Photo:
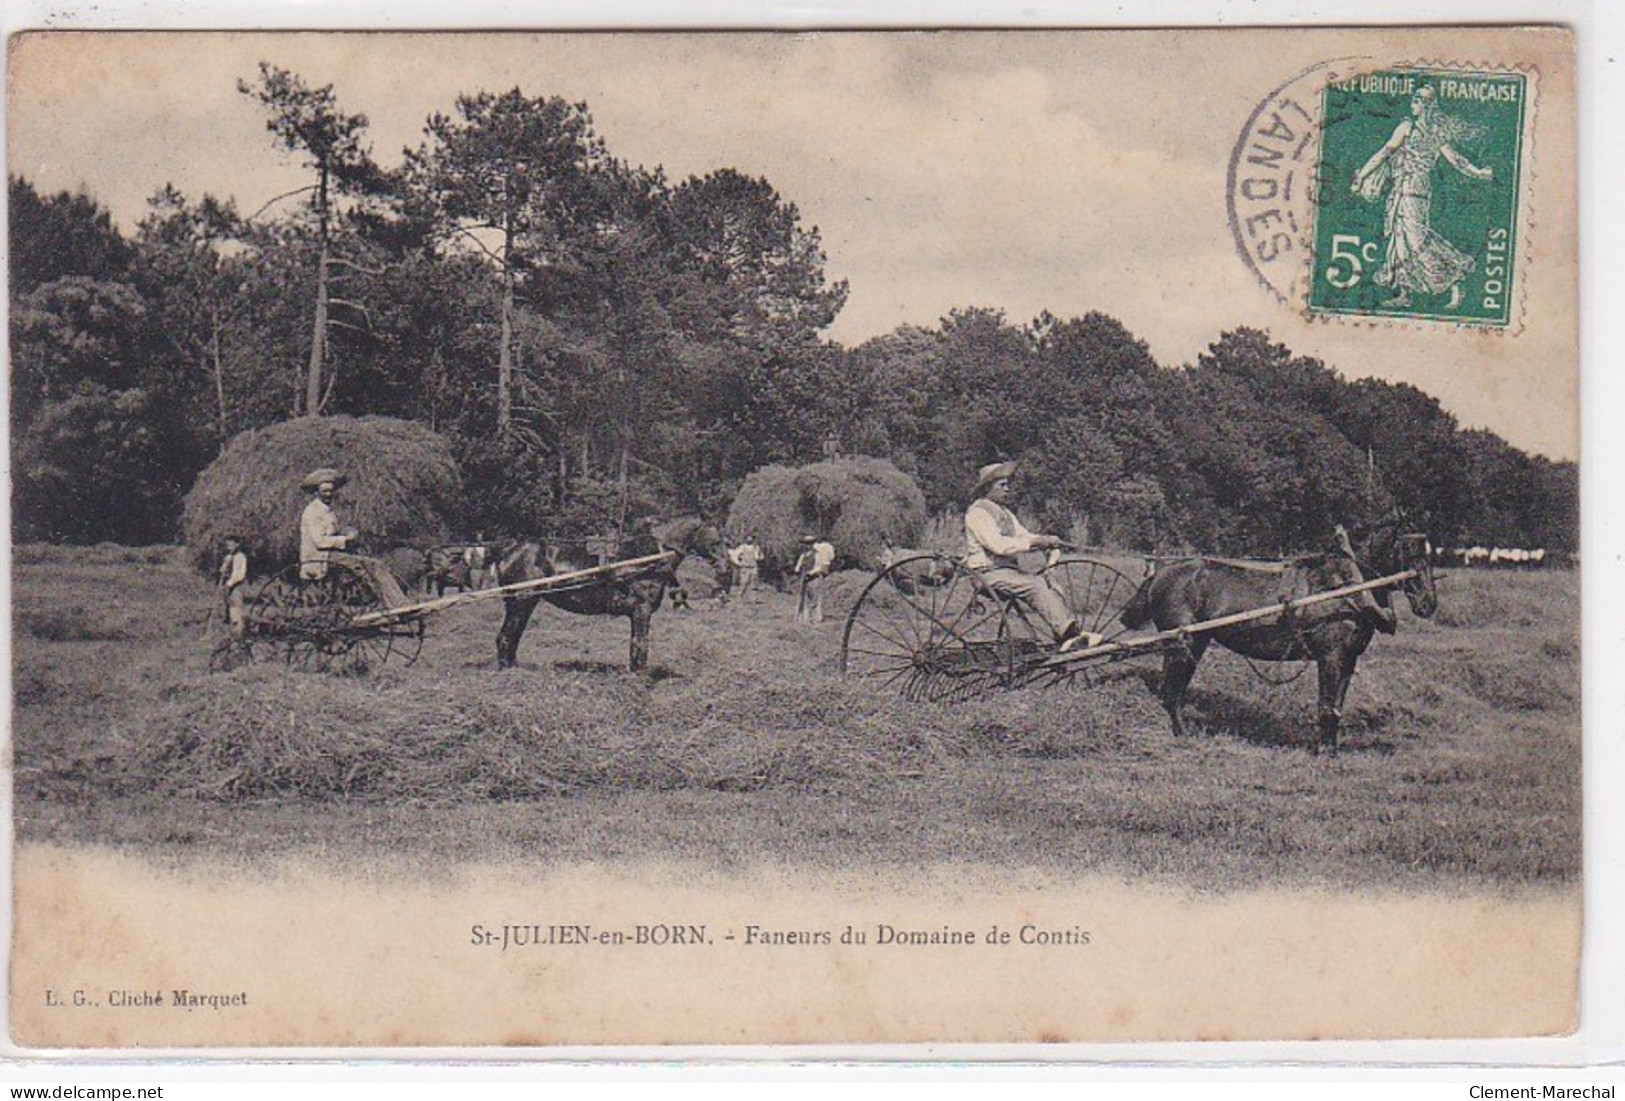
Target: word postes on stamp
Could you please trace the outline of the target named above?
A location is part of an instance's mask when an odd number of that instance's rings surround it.
[[[1494,328],[1507,328],[1514,316],[1520,178],[1529,83],[1525,73],[1397,69],[1330,81],[1323,90],[1321,143],[1313,202],[1314,228],[1307,303],[1311,313],[1430,320]]]

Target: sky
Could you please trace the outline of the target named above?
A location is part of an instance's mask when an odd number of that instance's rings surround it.
[[[1521,448],[1557,458],[1577,458],[1579,409],[1572,60],[1560,42],[1532,42],[1507,29],[1388,32],[1293,30],[667,34],[38,34],[13,38],[8,64],[7,167],[44,191],[86,189],[130,232],[160,186],[233,198],[245,214],[306,181],[295,158],[274,148],[261,107],[235,89],[266,60],[316,85],[333,83],[342,108],[367,115],[373,153],[387,165],[420,141],[429,114],[452,111],[458,94],[513,89],[586,101],[613,154],[680,179],[726,167],[767,178],[821,233],[831,277],[850,281],[849,302],[828,335],[850,346],[904,324],[931,326],[956,307],[996,307],[1018,324],[1046,311],[1067,318],[1098,309],[1121,320],[1165,366],[1192,363],[1223,331],[1248,324],[1350,376],[1410,382],[1438,398],[1467,427],[1487,427]],[[1353,54],[1377,57],[1532,57],[1541,69],[1525,227],[1529,255],[1520,325],[1515,334],[1307,319],[1263,289],[1235,251],[1225,202],[1228,158],[1254,107],[1276,86],[1316,61]]]

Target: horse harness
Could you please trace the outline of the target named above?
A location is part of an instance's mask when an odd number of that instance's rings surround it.
[[[1261,667],[1262,661],[1237,652],[1256,678],[1273,687],[1284,687],[1294,683],[1304,675],[1315,658],[1306,638],[1303,618],[1290,602],[1307,594],[1295,592],[1288,584],[1277,588],[1277,600],[1284,607],[1281,613],[1282,625],[1291,631],[1293,644],[1276,664],[1296,660],[1299,668],[1291,675],[1278,678],[1268,674]],[[1233,558],[1221,556],[1182,556],[1177,560],[1187,561],[1194,557],[1204,566],[1215,565],[1256,573],[1280,575],[1283,581],[1289,580],[1304,564],[1335,555],[1348,558],[1363,578],[1370,568],[1351,552],[1337,550],[1288,560]],[[1177,638],[1177,645],[1191,658],[1187,636],[1182,631]],[[1148,571],[1154,571],[1157,558],[1147,557]],[[1360,610],[1356,607],[1351,609],[1357,616]]]

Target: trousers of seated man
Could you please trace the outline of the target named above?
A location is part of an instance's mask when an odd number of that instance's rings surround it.
[[[1017,598],[1033,609],[1047,623],[1057,642],[1061,639],[1075,619],[1062,596],[1043,578],[1015,569],[998,567],[978,572],[979,576],[989,588],[1000,595]]]

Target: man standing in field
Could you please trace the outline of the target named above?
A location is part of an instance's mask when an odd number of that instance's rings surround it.
[[[1060,651],[1066,652],[1081,644],[1093,646],[1099,638],[1081,629],[1062,596],[1043,578],[1022,571],[1016,556],[1027,551],[1053,549],[1064,546],[1060,537],[1029,532],[1006,506],[1016,462],[988,464],[980,469],[965,520],[967,543],[965,566],[976,571],[993,592],[1015,598],[1033,609],[1049,625]]]
[[[737,598],[743,603],[748,595],[754,592],[757,584],[761,553],[760,549],[753,534],[748,534],[742,544],[729,552],[729,557],[736,571],[738,580]]]
[[[810,534],[803,537],[802,544],[803,548],[795,566],[795,573],[801,577],[796,622],[809,625],[817,625],[823,622],[823,588],[825,580],[833,568],[835,549],[831,543]]]

